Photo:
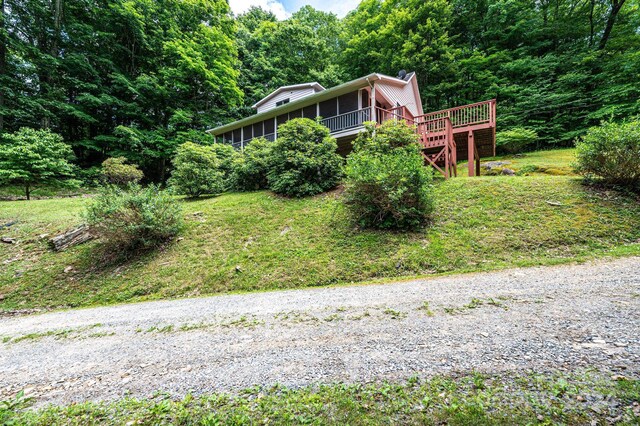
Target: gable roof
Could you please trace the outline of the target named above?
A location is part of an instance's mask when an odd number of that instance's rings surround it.
[[[377,73],[372,73],[367,75],[321,91],[274,108],[246,117],[242,119],[209,129],[206,132],[216,135],[219,135],[249,124],[278,116],[308,105],[347,93],[352,90],[365,87],[376,81],[383,81],[388,82],[393,85],[402,86],[409,84],[413,85],[414,93],[419,97],[417,82],[415,76],[415,71],[407,74],[404,80],[399,78]],[[422,112],[422,106],[420,101],[418,106],[421,116]]]
[[[285,91],[290,91],[303,89],[308,88],[313,88],[316,93],[325,90],[323,86],[316,82],[312,82],[308,83],[305,83],[280,87],[254,104],[251,108],[257,108],[279,94]]]

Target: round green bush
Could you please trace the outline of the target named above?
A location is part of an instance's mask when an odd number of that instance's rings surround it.
[[[271,152],[272,143],[263,138],[255,138],[245,147],[243,152],[235,159],[233,169],[233,180],[235,189],[242,191],[250,191],[264,189],[268,188],[267,173]]]
[[[101,177],[104,182],[121,186],[125,186],[132,183],[138,183],[144,177],[143,173],[136,165],[130,164],[126,164],[127,160],[125,157],[115,157],[106,159],[102,164],[101,169]]]
[[[520,127],[516,127],[509,130],[506,130],[496,133],[496,147],[500,152],[512,154],[520,153],[524,151],[532,145],[537,140],[538,136],[536,132],[532,130]]]
[[[374,133],[362,135],[355,145],[356,150],[347,158],[346,175],[345,202],[355,221],[362,227],[385,229],[406,229],[415,228],[427,223],[433,210],[433,198],[431,186],[432,178],[432,170],[424,165],[424,160],[420,152],[420,148],[415,141],[415,132],[408,126],[400,122],[394,124],[382,125]]]
[[[589,178],[595,177],[600,179],[606,183],[627,186],[638,189],[640,185],[640,120],[636,119],[630,122],[620,123],[606,122],[599,126],[590,128],[586,134],[576,142],[577,154],[576,170],[581,174]]]
[[[182,225],[182,213],[180,203],[165,191],[161,191],[157,186],[151,186],[144,188],[137,184],[132,184],[126,188],[110,185],[104,188],[100,192],[87,207],[85,217],[92,233],[100,238],[104,245],[112,252],[125,255],[133,250],[154,248],[173,238],[180,232]]]
[[[342,176],[342,158],[337,152],[337,143],[330,135],[328,128],[312,120],[303,118],[295,118],[278,127],[278,139],[273,143],[268,166],[267,177],[269,188],[276,193],[296,197],[300,197],[317,194],[333,188],[338,184]]]
[[[233,185],[234,169],[234,164],[239,155],[238,151],[228,144],[214,143],[209,145],[215,153],[219,162],[218,170],[222,171],[223,179],[223,185],[225,190],[231,189]]]
[[[183,194],[189,197],[194,198],[204,194],[219,194],[225,190],[225,172],[222,168],[223,163],[216,153],[216,147],[209,145],[201,145],[190,142],[186,142],[178,147],[176,154],[173,160],[173,170],[168,182],[173,191],[179,194]]]

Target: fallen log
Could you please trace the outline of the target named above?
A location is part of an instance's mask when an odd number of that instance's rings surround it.
[[[94,238],[94,236],[90,233],[87,225],[83,224],[73,229],[50,239],[48,244],[56,251],[61,251],[73,246],[86,242]]]

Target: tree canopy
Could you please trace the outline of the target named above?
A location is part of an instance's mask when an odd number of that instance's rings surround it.
[[[416,71],[426,111],[497,97],[499,130],[526,128],[538,133],[538,144],[567,145],[597,122],[640,114],[640,13],[638,0],[565,0],[530,2],[519,0],[365,0],[343,19],[305,5],[286,20],[277,20],[273,14],[256,7],[235,17],[224,0],[0,0],[0,134],[14,132],[23,127],[52,130],[71,146],[81,166],[97,165],[108,157],[123,156],[140,166],[150,180],[165,180],[170,159],[186,140],[208,145],[212,141],[203,130],[252,114],[251,105],[279,86],[317,80],[327,88],[374,71],[394,75],[401,69]]]

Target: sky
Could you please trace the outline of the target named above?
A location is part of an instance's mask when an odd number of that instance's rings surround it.
[[[245,12],[251,6],[259,6],[274,13],[278,19],[285,19],[303,6],[308,4],[319,10],[335,13],[338,17],[342,18],[351,10],[356,8],[361,0],[229,0],[230,7],[235,14],[239,14]]]

